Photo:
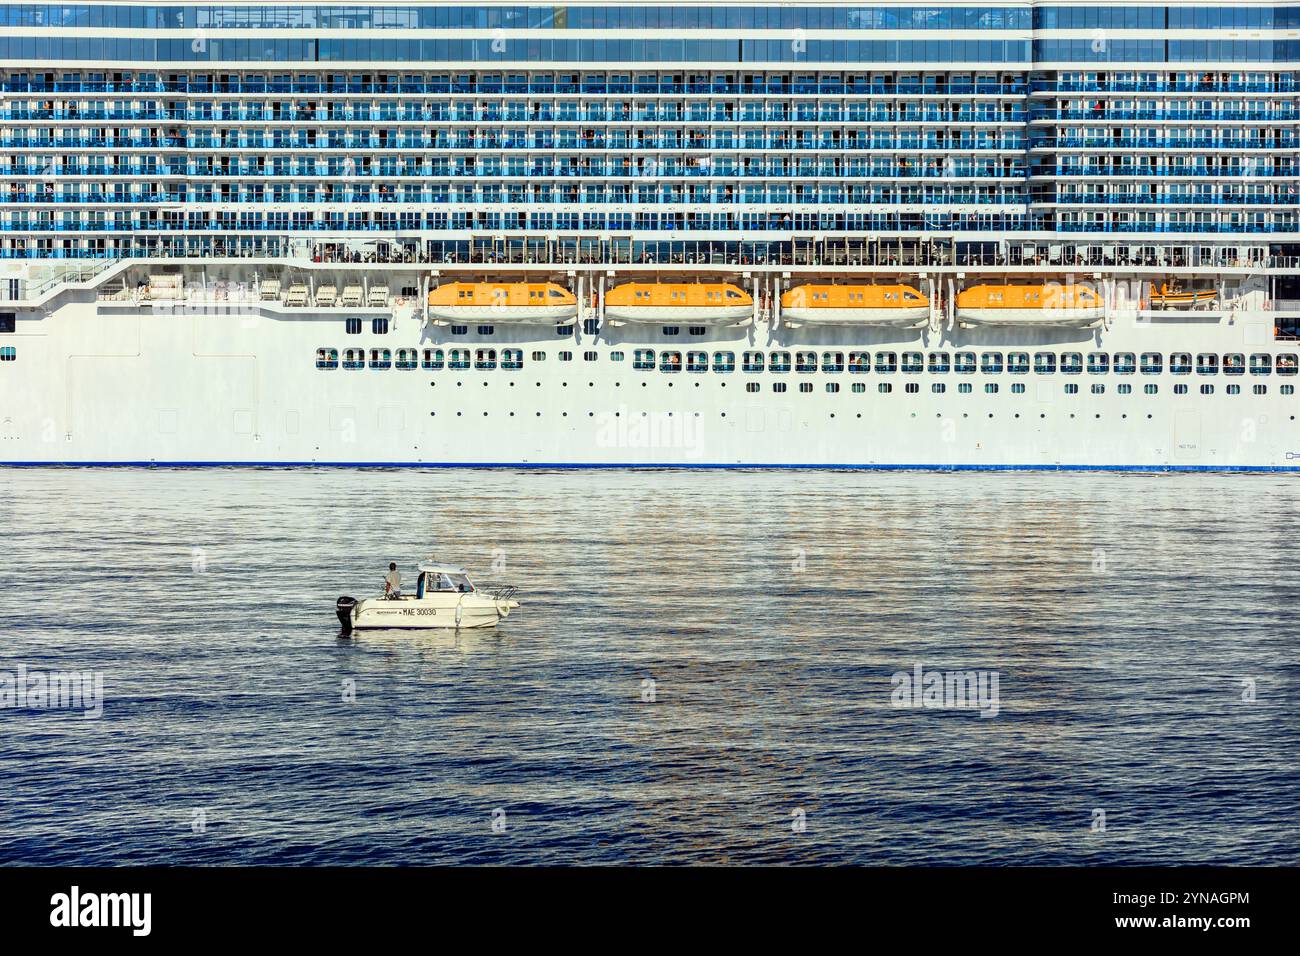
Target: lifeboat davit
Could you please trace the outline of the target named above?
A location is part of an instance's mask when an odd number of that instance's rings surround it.
[[[1047,283],[1039,285],[989,284],[973,286],[960,292],[957,297],[957,320],[964,326],[1089,327],[1100,323],[1105,315],[1101,296],[1094,290],[1084,285]]]
[[[789,289],[781,296],[781,319],[786,326],[797,327],[806,324],[839,325],[868,325],[916,328],[926,324],[930,317],[929,299],[913,287],[906,285],[816,285],[808,284]]]
[[[754,308],[752,296],[730,283],[651,283],[631,282],[614,287],[605,294],[605,319],[615,326],[630,323],[677,323],[701,326],[743,326],[752,321]]]
[[[575,295],[557,284],[549,282],[530,283],[453,282],[435,287],[428,294],[428,315],[433,324],[504,323],[531,323],[566,324],[577,317],[578,307]]]
[[[1213,290],[1200,290],[1182,289],[1178,282],[1162,284],[1158,292],[1153,292],[1151,296],[1152,306],[1156,308],[1184,308],[1212,303],[1217,299],[1217,293]]]

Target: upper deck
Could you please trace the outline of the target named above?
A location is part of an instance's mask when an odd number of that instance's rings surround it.
[[[292,4],[11,4],[0,17],[0,258],[27,263],[74,259],[255,257],[269,260],[371,258],[445,265],[734,266],[772,269],[826,266],[1190,267],[1283,262],[1300,253],[1300,6],[1192,3],[1153,6],[1022,2],[1018,3],[569,5],[564,7],[485,3],[459,8],[381,2],[348,8]]]

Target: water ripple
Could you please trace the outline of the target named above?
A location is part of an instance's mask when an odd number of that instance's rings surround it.
[[[0,862],[61,864],[690,863],[1075,864],[1300,863],[1296,635],[1289,616],[1300,589],[1294,542],[1296,508],[1285,476],[839,473],[48,469],[6,474],[0,605],[6,625],[0,670],[102,670],[106,688],[102,719],[56,710],[0,709]],[[373,593],[390,558],[406,568],[429,552],[522,587],[524,607],[496,632],[341,637],[331,610],[336,595]],[[891,706],[891,674],[923,669],[998,672],[998,714]]]

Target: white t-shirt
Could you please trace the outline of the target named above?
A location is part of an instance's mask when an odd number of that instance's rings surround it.
[[[401,579],[400,574],[397,570],[390,570],[385,579],[390,591],[396,591],[400,590]]]

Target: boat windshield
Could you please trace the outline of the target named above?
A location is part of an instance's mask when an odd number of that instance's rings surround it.
[[[472,592],[474,589],[467,576],[462,574],[429,573],[429,590],[438,591]]]

